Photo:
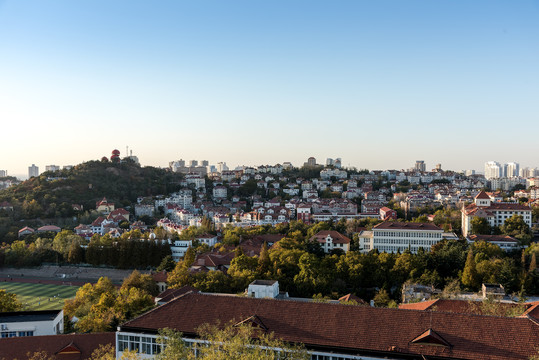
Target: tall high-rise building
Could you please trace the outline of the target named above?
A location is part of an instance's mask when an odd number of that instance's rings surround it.
[[[502,166],[498,162],[494,161],[490,161],[485,163],[485,177],[487,180],[490,179],[503,177],[504,175]]]
[[[198,166],[198,161],[196,160],[191,160],[189,161],[188,162],[188,167],[194,167]]]
[[[39,176],[39,167],[34,164],[33,164],[29,167],[28,168],[28,172],[29,178],[34,177],[35,177]]]
[[[536,176],[537,172],[535,168],[531,168],[525,167],[526,168],[521,168],[519,171],[519,176],[523,178],[532,178]]]
[[[206,166],[206,168],[209,164],[209,161],[205,160],[202,160],[201,162],[201,166]]]
[[[4,177],[8,176],[8,174],[7,170],[0,170],[0,177]]]
[[[304,166],[316,166],[316,159],[314,157],[310,157],[308,158],[306,163],[304,163]]]
[[[422,160],[417,160],[415,164],[414,170],[415,169],[416,171],[420,171],[422,172],[426,171],[426,166],[424,161]]]
[[[507,165],[505,177],[518,177],[519,175],[519,164],[515,162],[511,162],[506,164]]]
[[[220,162],[218,163],[217,164],[217,170],[220,174],[221,173],[224,171],[228,171],[229,169],[229,168],[226,164],[226,162]]]

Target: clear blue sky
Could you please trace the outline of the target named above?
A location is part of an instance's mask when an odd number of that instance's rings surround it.
[[[176,159],[206,159],[213,163],[225,160],[229,165],[291,162],[297,166],[313,155],[322,163],[326,157],[342,157],[344,165],[373,169],[410,167],[418,158],[426,161],[428,169],[440,162],[446,169],[482,169],[485,160],[518,161],[524,166],[539,166],[539,1],[399,1],[291,1],[206,1],[202,0],[180,1],[0,1],[0,167],[12,174],[27,174],[27,167],[34,162],[43,170],[46,164],[69,165],[107,155],[116,147],[123,152],[128,144],[144,165],[164,166]]]

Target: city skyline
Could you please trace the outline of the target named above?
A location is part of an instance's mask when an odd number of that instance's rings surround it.
[[[393,1],[367,2],[344,1],[337,4],[317,1],[254,3],[248,1],[210,2],[163,1],[157,4],[137,1],[104,2],[36,1],[23,2],[5,1],[0,2],[0,32],[2,80],[0,84],[0,117],[4,136],[0,144],[0,168],[15,176],[25,175],[29,165],[72,165],[110,155],[110,150],[131,147],[143,165],[166,167],[171,160],[184,159],[206,159],[213,163],[225,160],[229,166],[283,163],[288,160],[298,167],[311,155],[323,164],[327,158],[343,158],[342,166],[372,169],[409,169],[417,159],[424,160],[428,171],[438,163],[450,170],[474,169],[482,173],[485,161],[518,162],[521,167],[538,167],[535,141],[522,139],[520,132],[532,134],[539,130],[539,67],[539,3],[532,1],[509,3],[498,1],[455,2]]]
[[[427,172],[435,170],[438,165],[441,165],[441,169],[458,172],[470,170],[474,170],[476,174],[480,174],[487,175],[486,168],[487,164],[491,163],[495,163],[503,167],[511,164],[515,164],[522,169],[537,169],[537,166],[523,166],[518,162],[508,162],[488,161],[484,162],[482,168],[474,169],[469,169],[457,168],[453,169],[444,167],[442,163],[437,162],[433,162],[432,165],[421,160],[410,161],[409,166],[397,168],[388,168],[374,167],[372,168],[360,167],[343,163],[342,168],[352,168],[372,170],[394,170],[401,171],[416,170],[423,171],[418,167],[418,163],[422,164]],[[230,163],[224,159],[215,161],[211,161],[201,158],[178,158],[174,159],[170,159],[162,166],[156,167],[167,168],[171,167],[171,163],[181,160],[185,161],[185,166],[210,166],[215,167],[216,171],[221,172],[220,165],[225,164],[228,169],[233,170],[241,166],[254,167],[264,165],[269,165],[282,164],[288,160],[269,163],[246,163],[234,164]],[[17,174],[11,172],[7,169],[7,175],[16,177],[20,179],[28,179],[30,168],[35,166],[39,174],[48,171],[47,168],[53,167],[59,170],[63,168],[69,168],[84,162],[93,160],[98,161],[103,157],[110,159],[110,154],[105,154],[100,157],[71,164],[62,164],[51,162],[44,164],[32,164],[26,167],[26,172]],[[332,158],[326,157],[316,157],[312,156],[316,159],[316,165],[327,166],[327,160],[333,160]],[[291,162],[294,167],[301,167],[306,163],[308,158],[306,157],[295,162]],[[198,165],[190,165],[190,161],[197,161]],[[151,164],[141,164],[141,166],[156,166]],[[130,150],[131,156],[138,156]],[[124,153],[121,153],[119,157],[124,158]],[[495,177],[504,177],[503,174]]]

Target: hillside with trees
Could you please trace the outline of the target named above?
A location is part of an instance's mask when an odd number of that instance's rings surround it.
[[[127,207],[132,205],[136,200],[138,196],[148,196],[171,193],[179,189],[182,175],[158,168],[152,167],[141,167],[132,162],[115,163],[106,161],[90,161],[78,165],[70,169],[65,169],[55,172],[46,172],[37,177],[32,178],[18,185],[0,191],[0,202],[9,202],[13,207],[13,211],[0,213],[0,241],[11,242],[15,240],[17,231],[25,225],[37,227],[46,222],[69,226],[78,223],[73,221],[73,217],[82,216],[89,210],[95,209],[96,201],[101,200],[104,196],[110,201],[116,203],[116,207]],[[82,205],[84,210],[80,211],[73,208],[73,204]]]

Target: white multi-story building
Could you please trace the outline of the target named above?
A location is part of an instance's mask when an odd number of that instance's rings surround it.
[[[406,223],[400,222],[386,221],[373,227],[372,231],[362,231],[359,235],[359,244],[361,252],[366,253],[376,248],[379,252],[387,252],[391,253],[402,252],[408,249],[413,253],[417,253],[420,247],[426,251],[430,251],[431,247],[446,238],[458,238],[454,233],[444,233],[440,227],[430,223]]]
[[[486,163],[485,164],[485,178],[488,180],[495,178],[499,178],[504,176],[502,167],[499,162],[494,161],[490,161]]]
[[[35,177],[39,176],[39,167],[34,164],[32,164],[28,169],[29,178]]]
[[[48,171],[55,172],[60,170],[60,166],[54,165],[47,165],[46,167],[46,171]]]
[[[62,334],[64,330],[63,315],[63,310],[46,310],[44,311],[32,311],[8,312],[0,313],[0,337],[2,338],[21,337],[34,336],[53,335]],[[3,341],[0,338],[0,343]]]
[[[192,184],[197,188],[204,188],[205,186],[205,181],[204,177],[199,174],[193,173],[189,173],[185,175],[185,179],[187,183],[188,184]]]
[[[170,247],[172,254],[172,256],[173,260],[177,262],[184,257],[187,250],[192,244],[192,240],[176,240]]]
[[[519,164],[515,162],[511,162],[506,164],[506,172],[505,176],[510,178],[511,177],[517,177],[520,175],[519,170]]]
[[[462,232],[463,236],[467,236],[470,234],[471,226],[471,220],[476,217],[486,218],[490,226],[494,227],[504,225],[505,221],[515,215],[521,216],[526,224],[531,227],[532,221],[531,208],[528,206],[515,203],[493,203],[488,194],[482,191],[474,198],[474,203],[467,206],[461,210],[462,216]]]
[[[227,188],[224,186],[215,186],[213,189],[213,197],[217,199],[226,199],[227,197]]]

